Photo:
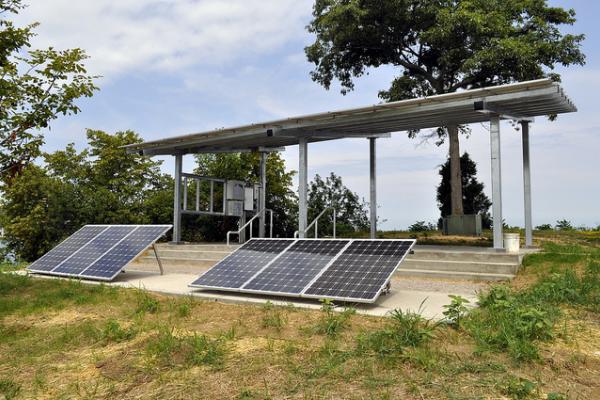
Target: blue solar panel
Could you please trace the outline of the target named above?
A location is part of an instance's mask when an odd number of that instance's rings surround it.
[[[217,264],[189,286],[199,288],[295,297],[322,298],[345,301],[372,303],[377,299],[391,279],[391,276],[415,243],[415,240],[326,239],[254,239],[242,246],[225,259]]]
[[[414,240],[355,240],[335,260],[305,291],[304,295],[308,297],[338,299],[346,301],[371,302],[376,300],[398,266],[411,249],[415,242]]]
[[[79,276],[89,278],[104,280],[111,280],[131,261],[135,258],[170,229],[171,225],[159,225],[155,226],[139,226],[131,233],[124,238],[109,251],[80,273]]]
[[[136,226],[111,226],[85,245],[78,251],[52,271],[53,274],[78,275],[107,252],[121,240],[136,229]]]
[[[76,252],[95,237],[108,228],[108,226],[86,225],[80,229],[33,263],[27,268],[33,272],[47,272],[51,271]]]
[[[236,289],[240,287],[262,269],[265,267],[290,245],[294,243],[293,239],[253,239],[240,246],[237,250],[214,266],[189,286],[195,287],[199,287],[221,289]]]
[[[111,280],[131,261],[170,229],[172,225],[87,225],[28,267],[28,271],[53,275],[78,277],[105,280]]]
[[[299,240],[289,249],[244,286],[243,289],[281,294],[299,294],[316,276],[349,242],[348,240]]]

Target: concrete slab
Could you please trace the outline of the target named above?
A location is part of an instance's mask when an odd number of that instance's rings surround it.
[[[209,291],[190,288],[187,286],[198,277],[196,275],[181,273],[168,273],[164,275],[155,272],[143,271],[129,271],[119,275],[114,281],[104,284],[128,288],[139,288],[162,294],[179,296],[190,295],[204,300],[238,304],[254,304],[261,305],[269,301],[274,304],[281,305],[292,305],[296,307],[312,309],[319,309],[322,305],[316,300],[244,294],[240,293]],[[391,286],[391,291],[387,294],[380,297],[377,303],[352,305],[361,314],[376,316],[384,316],[395,309],[419,312],[426,318],[443,319],[443,306],[450,303],[449,294],[459,294],[469,300],[474,304],[476,300],[475,290],[480,288],[475,285],[472,292],[467,288],[460,286],[453,290],[451,282],[446,282],[444,286],[437,285],[429,290],[411,290],[404,288],[405,282],[393,280]],[[53,279],[70,279],[39,275],[31,275],[35,277]],[[82,280],[81,282],[88,284],[100,284],[100,282]]]

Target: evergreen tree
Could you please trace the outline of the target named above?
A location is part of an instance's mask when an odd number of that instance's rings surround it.
[[[460,158],[461,172],[461,176],[463,191],[463,206],[465,214],[474,214],[481,213],[483,228],[488,229],[491,224],[489,209],[492,203],[487,196],[483,193],[484,184],[478,181],[476,177],[477,172],[476,163],[470,159],[469,155],[465,152]],[[439,224],[440,228],[442,223],[442,218],[446,217],[451,214],[452,207],[451,206],[450,169],[450,161],[449,159],[440,167],[439,174],[442,178],[437,190],[437,201],[441,214]]]

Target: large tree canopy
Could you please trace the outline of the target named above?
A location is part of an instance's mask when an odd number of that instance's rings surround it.
[[[368,68],[389,65],[399,67],[401,73],[392,83],[389,89],[380,93],[384,100],[396,100],[545,77],[557,65],[583,64],[584,56],[580,50],[583,35],[561,34],[560,25],[572,25],[575,21],[575,11],[548,6],[546,0],[316,0],[313,12],[314,18],[307,29],[316,35],[316,41],[305,49],[308,59],[317,66],[311,77],[328,89],[335,78],[341,83],[343,92],[354,88],[353,78],[361,76]]]
[[[11,14],[15,14],[24,7],[20,0],[0,0],[0,180],[8,183],[32,160],[40,155],[40,148],[45,140],[40,130],[48,127],[50,122],[59,116],[76,113],[81,110],[74,102],[81,97],[90,97],[97,88],[93,83],[93,77],[87,74],[83,62],[87,57],[84,51],[80,49],[57,50],[52,48],[37,50],[25,51],[30,45],[30,40],[34,35],[35,23],[22,27],[17,27],[7,18]]]

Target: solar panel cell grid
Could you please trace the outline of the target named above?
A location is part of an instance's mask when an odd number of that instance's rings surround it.
[[[276,293],[300,294],[305,287],[349,242],[348,240],[302,240],[297,242],[278,258],[243,287],[244,290],[260,291]]]
[[[284,250],[294,242],[293,240],[273,240],[269,239],[257,240],[253,239],[241,246],[233,253],[218,263],[189,286],[199,286],[207,288],[213,288],[234,289],[239,288],[280,254]]]
[[[111,280],[134,258],[148,247],[152,243],[162,236],[171,226],[137,226],[131,233],[126,236],[107,253],[81,272],[79,276],[107,280]],[[110,227],[113,229],[118,227]]]
[[[88,267],[92,263],[108,251],[127,235],[137,228],[134,226],[111,226],[81,248],[74,254],[51,272],[58,274],[78,275]]]
[[[304,293],[313,297],[343,298],[350,300],[373,300],[377,298],[382,289],[413,244],[413,241],[370,241],[354,241],[322,274]]]
[[[107,226],[84,226],[72,235],[62,242],[49,252],[44,255],[29,266],[28,269],[32,271],[47,272],[51,271],[81,248],[87,243],[107,228]]]

